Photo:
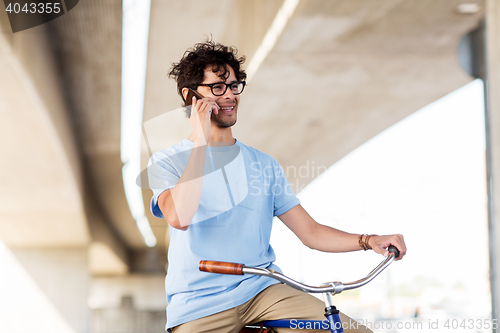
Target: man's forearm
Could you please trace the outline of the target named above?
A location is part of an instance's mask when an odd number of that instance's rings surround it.
[[[359,234],[352,234],[321,224],[316,224],[309,236],[310,241],[304,244],[313,249],[325,252],[347,252],[361,250],[358,240],[359,240]]]
[[[195,143],[190,158],[182,175],[175,187],[171,189],[171,195],[166,199],[161,208],[168,222],[173,226],[180,229],[186,229],[191,222],[198,208],[200,202],[202,190],[205,159],[207,146],[202,144]]]
[[[317,224],[312,228],[312,232],[306,238],[308,243],[303,242],[307,246],[314,249],[326,252],[345,252],[361,250],[363,245],[364,249],[372,249],[376,252],[387,256],[389,253],[387,249],[390,245],[395,246],[400,252],[400,256],[395,260],[400,260],[406,253],[406,245],[403,236],[400,234],[384,235],[379,236],[377,235],[362,235],[348,233],[328,226]],[[361,237],[361,245],[360,242],[360,235]]]
[[[326,252],[346,252],[360,250],[361,248],[359,241],[360,235],[348,233],[325,225],[319,224],[307,213],[303,207],[299,204],[280,216],[279,217],[291,231],[297,235],[304,245],[314,249]],[[387,246],[394,245],[400,252],[400,256],[395,260],[400,260],[406,253],[406,246],[402,234],[394,234],[392,235],[386,235],[369,237],[364,236],[361,240],[364,245],[365,249],[371,248],[376,252],[384,255],[388,255]]]

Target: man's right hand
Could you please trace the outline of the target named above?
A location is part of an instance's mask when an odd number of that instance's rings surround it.
[[[215,99],[206,97],[202,99],[197,100],[194,96],[192,102],[191,111],[190,122],[193,128],[195,135],[195,139],[198,143],[206,145],[209,143],[211,134],[211,122],[210,118],[211,116],[210,111],[214,112],[214,114],[218,114],[219,110],[219,106],[215,101]]]

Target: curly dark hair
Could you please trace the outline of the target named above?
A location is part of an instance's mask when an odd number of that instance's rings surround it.
[[[173,63],[172,67],[168,75],[176,80],[179,95],[182,97],[182,89],[185,87],[195,89],[204,79],[204,72],[207,66],[211,66],[214,73],[219,73],[218,75],[224,82],[229,75],[228,65],[234,70],[237,80],[241,81],[245,80],[247,76],[245,72],[241,67],[246,59],[244,56],[238,57],[236,48],[232,46],[226,46],[208,39],[206,42],[197,44],[192,48],[187,50],[184,54],[181,60],[177,63]]]

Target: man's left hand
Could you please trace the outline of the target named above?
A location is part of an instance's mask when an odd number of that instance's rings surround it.
[[[376,252],[382,254],[386,257],[389,255],[389,251],[386,249],[391,245],[395,246],[399,250],[400,254],[395,260],[401,260],[406,253],[406,247],[403,236],[400,234],[396,234],[394,235],[390,235],[374,236],[369,239],[368,245]]]

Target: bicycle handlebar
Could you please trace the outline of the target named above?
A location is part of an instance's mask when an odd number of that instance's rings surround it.
[[[223,274],[238,275],[243,275],[243,268],[246,267],[242,264],[228,262],[212,261],[206,260],[202,260],[199,264],[199,270],[207,272]]]
[[[395,246],[391,245],[388,247],[388,251],[391,253],[393,253],[395,258],[398,258],[400,254],[400,252]]]
[[[199,270],[212,273],[239,275],[250,274],[267,276],[275,279],[297,289],[310,293],[327,293],[336,294],[340,293],[344,290],[348,290],[358,288],[366,284],[372,280],[394,261],[395,258],[399,257],[399,250],[392,245],[388,247],[389,255],[372,271],[364,278],[359,280],[347,283],[337,282],[332,282],[319,287],[305,285],[290,278],[280,273],[273,270],[253,267],[247,267],[242,264],[225,262],[202,260],[199,264]]]

